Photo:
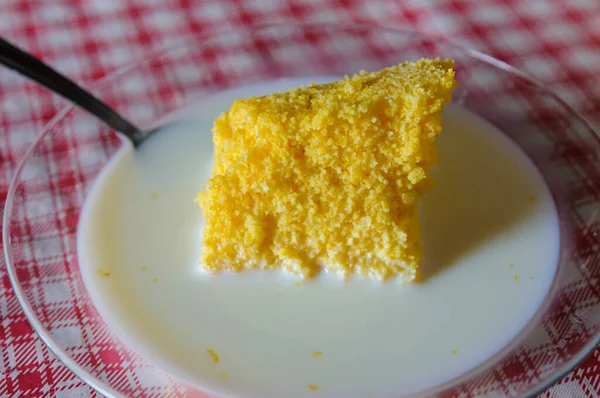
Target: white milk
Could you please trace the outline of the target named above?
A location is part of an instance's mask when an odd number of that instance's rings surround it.
[[[286,80],[224,92],[199,103],[171,120],[180,120],[145,142],[137,152],[125,145],[100,175],[85,203],[78,231],[78,251],[84,280],[93,300],[105,320],[125,342],[172,373],[221,397],[288,398],[301,397],[390,398],[422,391],[460,375],[484,361],[510,342],[534,315],[549,288],[556,269],[559,243],[558,221],[552,198],[535,168],[515,145],[489,124],[453,105],[444,112],[444,129],[438,140],[439,164],[434,170],[435,185],[420,204],[427,259],[422,266],[425,282],[411,285],[363,280],[342,281],[330,274],[296,287],[295,276],[258,273],[208,276],[198,268],[203,218],[194,198],[210,174],[212,162],[211,124],[215,117],[237,98],[263,94],[303,84],[309,80]],[[206,350],[213,349],[220,358],[216,364]],[[323,352],[315,358],[313,352]]]

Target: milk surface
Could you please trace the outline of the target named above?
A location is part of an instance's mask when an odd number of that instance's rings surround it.
[[[338,276],[325,274],[298,286],[296,276],[261,273],[208,275],[199,269],[203,219],[194,198],[210,175],[212,163],[211,125],[215,117],[238,98],[266,94],[327,78],[274,81],[235,89],[206,98],[169,117],[165,126],[135,151],[126,144],[107,165],[88,194],[78,229],[78,255],[84,282],[100,314],[124,342],[171,373],[220,397],[269,398],[319,397],[336,398],[392,398],[413,394],[457,377],[480,364],[508,344],[536,313],[555,275],[559,244],[558,218],[550,193],[529,159],[499,131],[485,121],[454,105],[445,108],[442,134],[438,137],[439,161],[432,174],[435,183],[420,204],[425,254],[421,283],[407,285],[358,279],[343,282]],[[216,362],[206,350],[212,350],[219,356]]]

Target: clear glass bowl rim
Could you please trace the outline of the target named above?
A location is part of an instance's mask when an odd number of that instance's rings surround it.
[[[32,328],[56,357],[72,372],[99,393],[108,397],[124,397],[120,393],[107,386],[80,366],[60,347],[54,342],[48,331],[36,317],[31,306],[25,297],[17,276],[10,244],[9,229],[14,197],[16,192],[18,180],[25,165],[38,145],[53,129],[76,105],[68,104],[61,110],[42,128],[41,132],[27,149],[19,162],[11,179],[5,203],[2,221],[2,242],[7,271],[16,298]],[[437,36],[430,33],[402,27],[393,27],[362,23],[299,23],[287,24],[277,22],[254,25],[251,30],[258,31],[270,28],[284,27],[311,28],[330,28],[351,29],[362,28],[392,33],[415,34],[433,41],[442,42],[482,62],[523,79],[545,92],[582,123],[600,140],[600,134],[587,119],[552,90],[529,74],[483,52],[466,47],[453,39]],[[88,90],[93,93],[100,90],[120,76],[144,64],[194,42],[209,40],[214,37],[238,32],[237,28],[227,28],[204,34],[191,34],[153,51],[151,55],[137,63],[133,62],[122,67],[89,85]],[[578,366],[600,343],[600,330],[590,340],[575,356],[561,366],[553,376],[535,386],[522,396],[526,397],[535,397],[559,381]],[[463,375],[442,384],[443,386],[454,384],[464,376]],[[437,390],[441,385],[432,389]]]

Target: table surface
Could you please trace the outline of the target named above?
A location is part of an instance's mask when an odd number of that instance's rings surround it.
[[[267,21],[341,21],[372,22],[389,26],[404,26],[459,40],[471,47],[485,52],[528,72],[549,85],[564,99],[580,111],[596,126],[600,126],[600,0],[586,0],[565,2],[536,0],[522,1],[481,0],[476,2],[432,0],[390,1],[331,0],[218,0],[214,1],[114,0],[0,0],[0,35],[34,54],[84,85],[88,84],[184,35],[204,33],[229,27],[241,29]],[[98,395],[67,369],[52,355],[32,330],[21,310],[12,291],[2,258],[0,266],[0,397],[89,397]],[[10,179],[20,158],[46,122],[65,104],[64,100],[4,69],[0,69],[0,203],[4,203]],[[547,397],[598,397],[600,390],[600,349],[596,349],[580,366],[542,396]]]

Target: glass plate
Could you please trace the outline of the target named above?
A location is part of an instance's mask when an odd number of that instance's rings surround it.
[[[454,102],[487,119],[518,144],[536,164],[553,194],[559,211],[561,235],[560,261],[553,284],[540,310],[514,341],[486,362],[458,378],[421,394],[428,396],[533,396],[564,376],[595,348],[599,340],[600,308],[597,215],[600,209],[599,192],[600,141],[590,125],[563,101],[522,72],[481,53],[416,32],[375,27],[307,24],[303,25],[276,25],[187,39],[95,84],[93,91],[140,126],[149,126],[157,119],[199,98],[229,87],[285,77],[316,76],[338,76],[428,57],[454,58],[459,86],[454,93]],[[18,167],[9,190],[3,221],[3,241],[9,276],[17,296],[31,324],[55,355],[72,371],[105,396],[204,397],[208,395],[170,376],[126,347],[104,323],[87,294],[79,272],[76,249],[76,230],[85,192],[122,142],[113,131],[80,109],[68,108],[59,113],[43,130]]]

